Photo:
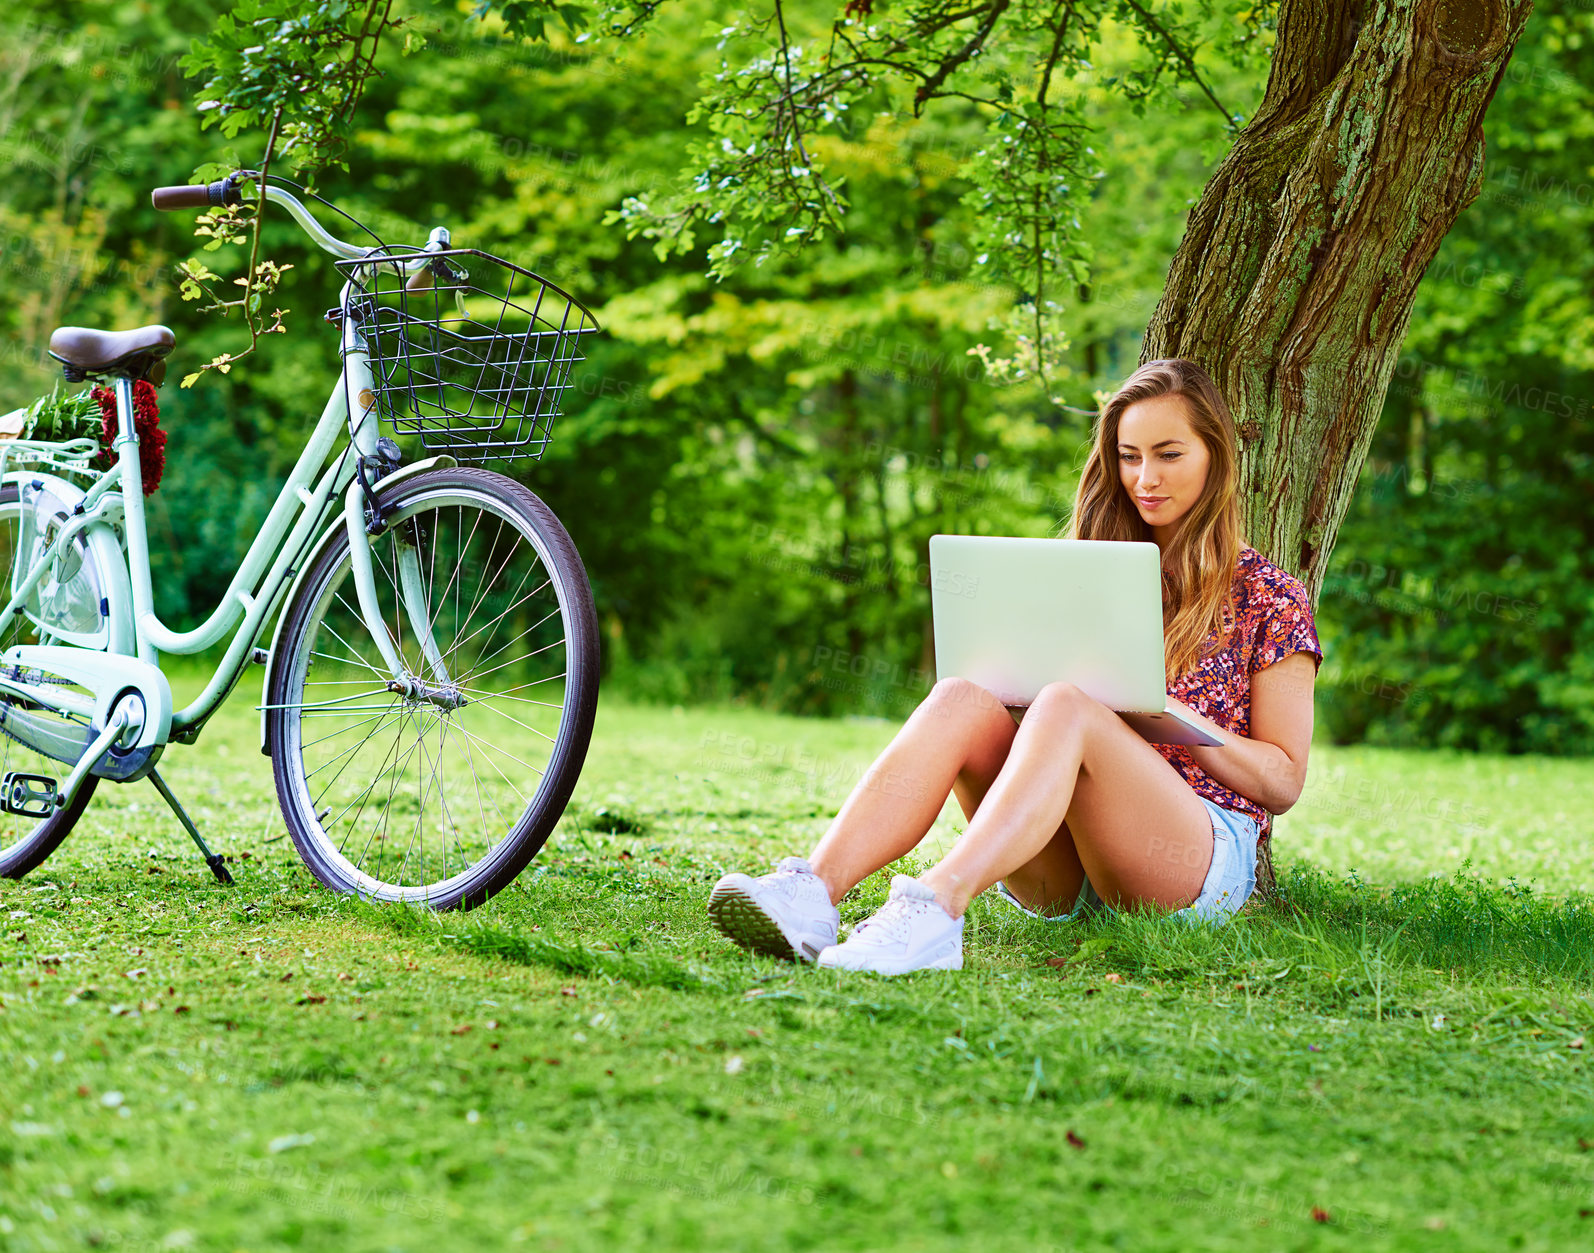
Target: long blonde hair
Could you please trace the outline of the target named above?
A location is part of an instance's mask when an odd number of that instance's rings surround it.
[[[1238,501],[1234,422],[1227,405],[1208,373],[1186,358],[1146,362],[1109,398],[1096,421],[1091,452],[1082,472],[1068,524],[1068,539],[1152,541],[1154,537],[1121,482],[1118,467],[1118,435],[1123,412],[1138,401],[1164,396],[1180,396],[1185,402],[1187,420],[1210,454],[1203,494],[1180,520],[1176,532],[1162,555],[1165,663],[1170,683],[1220,647],[1233,625],[1232,585],[1238,557],[1246,542]]]

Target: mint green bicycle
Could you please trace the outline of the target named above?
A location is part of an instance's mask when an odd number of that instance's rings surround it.
[[[162,325],[115,333],[62,327],[49,345],[69,381],[106,382],[114,389],[118,426],[109,470],[91,469],[95,440],[0,442],[0,564],[10,573],[0,625],[0,875],[19,878],[47,858],[77,822],[101,781],[152,780],[222,882],[231,880],[155,767],[169,743],[191,744],[254,662],[264,666],[261,733],[289,834],[313,874],[330,889],[445,908],[475,906],[512,881],[541,847],[567,804],[588,749],[597,699],[599,643],[589,581],[569,534],[540,498],[512,479],[469,463],[543,454],[569,378],[597,321],[574,298],[528,271],[480,251],[451,248],[443,227],[423,247],[357,246],[331,236],[282,182],[243,170],[213,185],[155,190],[159,210],[237,204],[251,181],[265,202],[282,206],[337,263],[345,284],[329,319],[340,328],[341,375],[282,490],[217,609],[196,629],[175,632],[160,621],[153,596],[133,393],[138,380],[159,381],[176,340]],[[230,637],[224,657],[195,701],[176,709],[160,656],[204,651]],[[398,440],[418,444],[425,457],[404,465]]]

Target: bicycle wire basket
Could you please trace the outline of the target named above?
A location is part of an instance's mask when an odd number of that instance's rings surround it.
[[[337,268],[365,285],[352,291],[343,313],[358,324],[369,357],[377,415],[398,435],[414,434],[429,453],[447,453],[464,462],[543,456],[574,367],[585,358],[584,339],[599,329],[593,314],[562,289],[519,266],[478,250],[383,249],[360,259],[340,261]],[[408,279],[378,270],[373,261],[410,261],[424,255],[429,266]]]

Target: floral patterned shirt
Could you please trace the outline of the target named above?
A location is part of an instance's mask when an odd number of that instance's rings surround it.
[[[1233,592],[1237,626],[1226,646],[1203,659],[1167,687],[1168,693],[1237,736],[1250,736],[1251,675],[1298,651],[1314,654],[1320,667],[1323,656],[1309,600],[1303,584],[1250,547],[1243,548],[1237,561]],[[1205,772],[1185,746],[1154,745],[1198,794],[1226,808],[1255,818],[1262,838],[1270,835],[1272,815],[1254,801],[1225,788]],[[1210,646],[1213,637],[1209,634],[1203,646]]]

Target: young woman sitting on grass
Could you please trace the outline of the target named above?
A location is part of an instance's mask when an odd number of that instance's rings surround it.
[[[1162,552],[1166,661],[1171,702],[1223,741],[1220,746],[1151,745],[1105,706],[1068,682],[1042,689],[1020,724],[992,694],[965,679],[941,679],[860,781],[808,858],[786,857],[768,876],[726,875],[713,889],[707,910],[718,929],[752,951],[839,968],[897,974],[919,969],[961,969],[964,913],[971,899],[994,884],[1004,899],[1035,916],[1058,917],[1095,904],[1177,910],[1184,917],[1220,919],[1240,908],[1254,889],[1258,840],[1303,791],[1313,719],[1312,690],[1322,654],[1305,588],[1245,542],[1239,513],[1233,419],[1211,378],[1191,361],[1152,361],[1136,371],[1103,408],[1076,496],[1068,537],[1089,540],[1154,540]],[[917,847],[952,792],[969,821],[950,853],[917,878],[896,875],[886,904],[837,945],[838,901],[862,879]]]

